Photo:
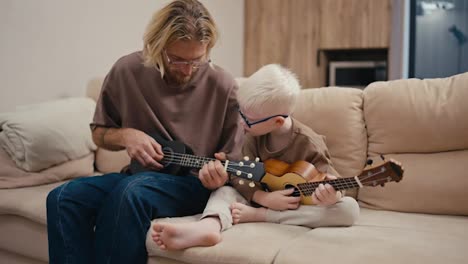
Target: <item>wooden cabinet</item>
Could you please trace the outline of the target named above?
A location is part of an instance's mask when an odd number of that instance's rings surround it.
[[[271,63],[278,63],[289,68],[297,74],[304,88],[325,86],[326,81],[326,63],[322,63],[317,67],[317,56],[325,56],[318,50],[331,49],[389,48],[391,0],[245,0],[245,36],[244,69],[245,76],[249,76],[263,65]]]
[[[264,65],[271,63],[278,63],[289,68],[297,74],[303,87],[319,87],[322,82],[324,77],[320,75],[320,68],[316,66],[316,58],[319,47],[320,23],[320,1],[302,0],[286,1],[288,0],[245,0],[245,35],[244,70],[247,77]]]
[[[325,49],[369,48],[388,48],[390,41],[391,9],[391,0],[321,0],[321,23],[320,48]]]

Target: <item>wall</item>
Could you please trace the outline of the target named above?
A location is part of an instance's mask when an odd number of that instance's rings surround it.
[[[44,101],[49,99],[70,96],[83,96],[87,82],[93,77],[104,76],[115,61],[121,56],[141,48],[143,32],[153,12],[165,5],[169,1],[133,0],[86,0],[74,1],[52,0],[0,0],[0,112],[11,111],[18,105]],[[218,24],[221,36],[219,43],[212,52],[212,58],[215,63],[222,66],[235,76],[243,76],[244,0],[201,0],[208,8]]]

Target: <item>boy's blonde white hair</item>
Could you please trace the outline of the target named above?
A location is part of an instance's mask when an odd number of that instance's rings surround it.
[[[293,112],[301,89],[299,82],[295,74],[289,70],[277,64],[270,64],[264,66],[242,82],[239,87],[238,96],[238,100],[240,107],[243,111],[253,112],[265,116],[270,115],[283,114],[288,115]]]

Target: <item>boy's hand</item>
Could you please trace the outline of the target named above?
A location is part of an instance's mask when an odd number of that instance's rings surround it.
[[[199,178],[205,188],[212,190],[216,189],[224,185],[228,179],[228,175],[223,165],[219,160],[225,160],[226,158],[226,154],[222,152],[220,153],[215,153],[215,156],[218,160],[209,162],[202,167],[199,172]]]
[[[332,205],[338,202],[341,198],[341,192],[337,191],[329,184],[320,184],[318,188],[316,188],[316,189],[312,196],[313,203],[317,205],[323,206],[327,206]],[[337,177],[332,175],[327,174],[325,180],[330,180],[337,179]]]
[[[280,211],[284,210],[297,209],[300,204],[300,197],[289,196],[293,193],[294,189],[290,188],[291,189],[280,190],[272,192],[257,191],[254,194],[253,200],[259,204],[267,208],[274,210]]]

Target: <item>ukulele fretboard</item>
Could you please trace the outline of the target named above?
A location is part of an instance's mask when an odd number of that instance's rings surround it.
[[[335,190],[342,190],[355,188],[360,186],[358,182],[357,182],[355,178],[351,177],[352,178],[344,178],[332,180],[328,180],[319,182],[312,182],[300,183],[297,185],[303,194],[308,196],[313,194],[313,193],[317,187],[321,184],[327,184],[327,183],[333,186]]]

